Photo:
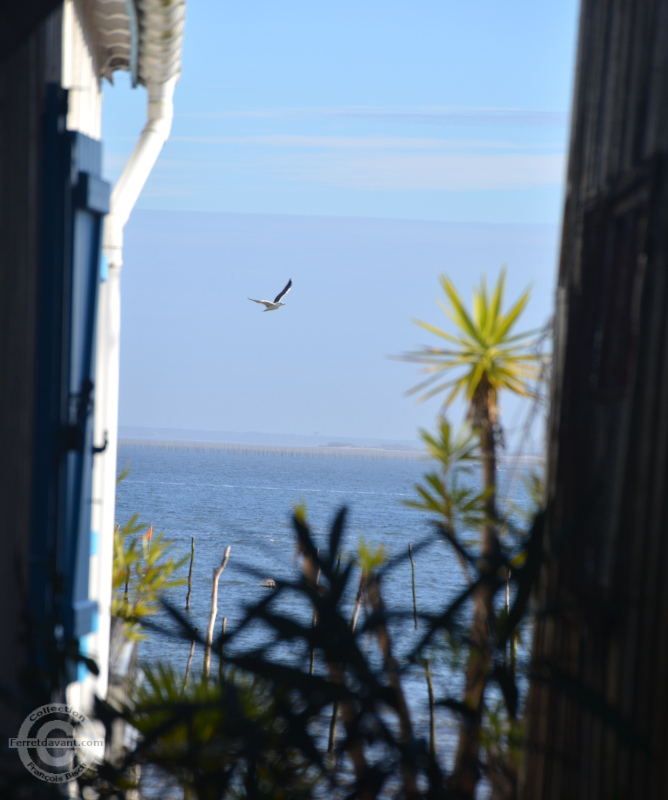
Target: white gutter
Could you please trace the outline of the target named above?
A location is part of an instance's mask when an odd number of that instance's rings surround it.
[[[147,82],[148,99],[147,122],[133,151],[111,195],[110,212],[105,219],[103,237],[103,255],[108,261],[108,277],[100,286],[98,312],[97,354],[95,390],[95,443],[99,445],[106,440],[106,449],[94,458],[92,530],[97,533],[98,545],[96,554],[91,560],[91,595],[98,601],[98,631],[90,636],[89,653],[100,665],[100,676],[88,676],[84,693],[92,701],[92,692],[103,698],[107,695],[108,679],[110,623],[118,435],[119,368],[121,307],[120,300],[120,283],[122,262],[123,230],[133,208],[170,132],[173,118],[173,94],[179,74],[162,83]]]

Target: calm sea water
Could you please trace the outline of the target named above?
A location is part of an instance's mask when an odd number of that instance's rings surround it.
[[[211,451],[120,445],[119,465],[128,464],[132,472],[117,488],[116,521],[124,523],[135,511],[146,526],[153,525],[155,533],[162,531],[175,542],[175,553],[190,554],[191,537],[196,538],[191,615],[201,628],[208,620],[212,569],[220,563],[226,546],[231,545],[230,560],[220,583],[218,625],[226,615],[228,628],[240,619],[245,602],[264,595],[259,578],[244,572],[243,566],[251,566],[267,578],[279,579],[292,577],[297,569],[291,507],[304,501],[315,538],[323,547],[334,517],[343,504],[348,508],[347,524],[341,545],[343,560],[353,558],[361,539],[376,546],[382,544],[388,557],[406,553],[409,542],[431,541],[429,548],[415,552],[418,608],[425,610],[444,604],[462,585],[462,576],[448,546],[433,537],[426,516],[401,504],[415,497],[414,486],[429,466],[429,461],[412,458],[368,458],[280,453],[266,454],[221,449]],[[408,559],[389,574],[383,586],[386,604],[393,608],[412,608],[411,567]],[[186,587],[174,590],[169,598],[179,605],[185,602]]]
[[[280,453],[267,454],[229,450],[202,450],[121,444],[119,448],[119,468],[127,463],[132,471],[117,490],[116,519],[121,525],[136,511],[144,524],[174,540],[175,555],[189,555],[192,536],[196,546],[190,618],[204,631],[209,615],[212,570],[220,563],[226,546],[231,545],[230,560],[220,582],[216,634],[221,630],[223,617],[227,617],[228,632],[242,617],[245,604],[265,596],[268,590],[260,586],[260,577],[244,571],[243,566],[251,566],[264,577],[278,579],[294,577],[299,567],[295,557],[295,539],[291,521],[293,503],[305,502],[309,521],[318,543],[324,546],[330,525],[342,504],[348,508],[347,525],[341,546],[343,561],[353,558],[361,538],[374,545],[383,544],[387,556],[406,554],[409,542],[413,543],[418,610],[433,611],[444,608],[464,585],[461,570],[449,546],[434,537],[426,515],[401,503],[416,497],[414,487],[431,465],[427,460],[412,458],[368,458]],[[407,558],[389,573],[382,584],[387,607],[412,611],[411,564]],[[154,634],[142,646],[143,657],[149,662],[165,658],[184,671],[189,647],[181,641]],[[405,685],[418,721],[426,722],[426,688],[423,671],[416,667],[406,675]],[[420,632],[415,633],[412,618],[393,624],[394,646],[399,657],[410,649]],[[458,677],[449,673],[447,665],[436,661],[433,667],[437,694],[458,693]],[[170,600],[184,609],[186,586],[171,591]],[[238,644],[253,644],[259,632],[250,629],[241,636]],[[453,735],[445,716],[441,721],[446,741]],[[499,472],[501,486],[508,481],[509,473]],[[421,550],[418,545],[426,540],[431,544]],[[294,613],[302,615],[306,611],[295,606]],[[187,576],[187,563],[181,574]]]

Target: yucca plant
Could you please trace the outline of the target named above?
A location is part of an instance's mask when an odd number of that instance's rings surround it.
[[[453,546],[465,576],[470,583],[470,565],[465,556],[459,531],[477,529],[485,520],[484,506],[487,494],[472,487],[469,479],[472,467],[480,461],[479,443],[470,428],[466,427],[456,434],[445,417],[440,417],[435,435],[421,429],[420,434],[430,456],[437,462],[438,470],[424,474],[423,482],[414,486],[419,499],[402,501],[404,505],[426,512],[432,517],[440,534]]]
[[[474,288],[472,314],[468,312],[456,288],[444,274],[439,280],[450,305],[438,302],[455,327],[455,333],[450,333],[427,322],[415,320],[416,324],[449,343],[447,347],[427,347],[405,354],[402,359],[423,364],[428,377],[410,390],[425,399],[447,391],[442,407],[446,408],[462,393],[469,405],[469,415],[473,428],[479,431],[484,465],[485,488],[495,487],[496,450],[498,426],[498,394],[504,390],[526,397],[534,396],[532,384],[541,377],[543,359],[535,350],[539,330],[515,334],[513,330],[531,295],[527,289],[507,312],[502,311],[506,272],[502,269],[496,285],[490,296],[484,276],[478,289]],[[491,492],[487,505],[490,521],[494,519],[494,498]]]
[[[447,407],[459,393],[463,393],[474,409],[481,401],[483,391],[495,396],[500,390],[507,389],[524,396],[532,396],[531,382],[540,375],[540,358],[530,349],[537,340],[538,330],[516,334],[512,333],[513,327],[530,299],[530,290],[526,290],[505,314],[502,309],[506,271],[502,269],[492,293],[488,293],[486,278],[482,277],[479,289],[474,288],[472,314],[467,311],[459,294],[450,280],[444,274],[440,278],[441,285],[450,304],[438,303],[456,327],[456,333],[452,334],[427,322],[414,320],[416,324],[453,345],[447,348],[429,347],[407,354],[407,358],[427,365],[428,378],[410,391],[421,392],[430,387],[423,395],[425,399],[448,389],[449,393],[444,402]],[[459,367],[463,370],[459,375],[452,375],[452,370]],[[443,383],[437,383],[441,378],[447,378]]]
[[[415,319],[416,324],[446,342],[442,347],[428,346],[404,355],[402,359],[422,364],[428,377],[410,390],[425,399],[446,392],[442,407],[446,408],[461,394],[468,403],[470,423],[479,436],[483,466],[484,518],[480,548],[480,572],[483,577],[474,595],[474,617],[471,639],[472,646],[467,671],[464,704],[472,712],[463,718],[455,767],[454,786],[463,797],[473,797],[478,778],[479,746],[486,678],[491,664],[490,632],[494,619],[494,583],[502,560],[497,526],[496,493],[496,456],[499,432],[498,396],[504,390],[526,397],[534,396],[532,382],[539,380],[542,370],[542,357],[536,351],[537,331],[515,333],[514,328],[530,297],[527,289],[507,311],[503,310],[506,272],[501,270],[497,283],[490,294],[484,276],[478,288],[474,288],[472,312],[468,311],[454,285],[444,274],[440,281],[448,303],[438,302],[455,327],[452,333],[426,322]],[[426,503],[438,503],[444,498],[422,496]]]
[[[534,396],[532,384],[541,378],[544,358],[536,350],[539,330],[515,334],[513,329],[530,298],[530,291],[526,290],[508,311],[503,311],[506,272],[503,268],[490,296],[484,276],[478,289],[474,288],[472,314],[468,312],[456,288],[444,274],[439,280],[450,305],[439,302],[456,329],[454,334],[420,320],[415,320],[416,324],[449,343],[447,347],[427,347],[405,354],[402,359],[423,364],[428,377],[410,390],[425,399],[447,391],[442,407],[446,408],[462,393],[469,404],[469,416],[473,428],[479,433],[483,465],[483,483],[488,495],[486,501],[488,524],[483,527],[482,556],[497,549],[496,534],[493,523],[496,518],[495,496],[496,478],[496,453],[498,433],[498,394],[504,390],[526,397]]]

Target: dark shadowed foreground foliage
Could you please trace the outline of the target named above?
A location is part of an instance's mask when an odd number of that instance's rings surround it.
[[[327,551],[317,550],[304,515],[298,510],[292,519],[303,566],[292,581],[277,583],[276,590],[248,606],[242,623],[213,643],[220,667],[209,676],[189,679],[164,665],[148,670],[142,686],[133,688],[124,707],[98,702],[97,714],[109,733],[120,719],[140,732],[135,745],[87,777],[102,797],[123,797],[137,785],[137,767],[151,765],[152,775],[180,784],[186,798],[372,798],[376,797],[455,798],[445,766],[430,743],[428,726],[419,727],[409,709],[404,690],[405,672],[423,663],[437,645],[464,652],[467,660],[477,656],[468,634],[476,590],[484,583],[498,600],[490,626],[490,651],[483,660],[492,665],[484,678],[490,691],[479,769],[497,797],[509,796],[514,787],[521,732],[517,722],[520,693],[515,659],[509,656],[509,645],[526,614],[530,590],[536,578],[541,547],[542,515],[537,517],[527,535],[508,536],[515,546],[499,551],[493,563],[477,558],[438,522],[436,532],[454,546],[469,575],[466,588],[437,614],[420,614],[420,638],[408,657],[397,660],[393,637],[398,617],[413,625],[412,611],[401,614],[387,611],[383,599],[383,577],[403,559],[384,561],[379,553],[360,556],[360,564],[341,564],[339,554],[346,513],[342,508],[331,527]],[[449,709],[465,724],[469,711],[454,684],[435,687],[435,705]],[[203,639],[179,610],[165,603],[184,643],[184,652],[193,639],[203,647]],[[352,626],[343,597],[363,596],[368,613],[363,624]],[[267,633],[262,644],[244,650],[239,637],[248,625],[261,625]],[[506,613],[502,597],[511,563],[512,603]],[[309,613],[286,613],[295,603]]]

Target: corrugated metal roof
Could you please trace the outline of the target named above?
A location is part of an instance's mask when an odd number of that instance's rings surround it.
[[[148,82],[163,83],[181,72],[181,57],[185,17],[185,0],[136,0],[139,16],[139,39],[138,82],[145,84]]]
[[[112,81],[113,71],[120,70],[132,71],[132,84],[163,83],[181,72],[181,56],[185,18],[186,0],[89,0],[92,7],[98,53],[99,75]]]
[[[113,72],[117,70],[130,70],[133,58],[132,51],[133,39],[137,41],[136,23],[132,32],[131,16],[134,10],[131,0],[127,4],[125,0],[91,0],[98,52],[99,76],[112,80]]]

